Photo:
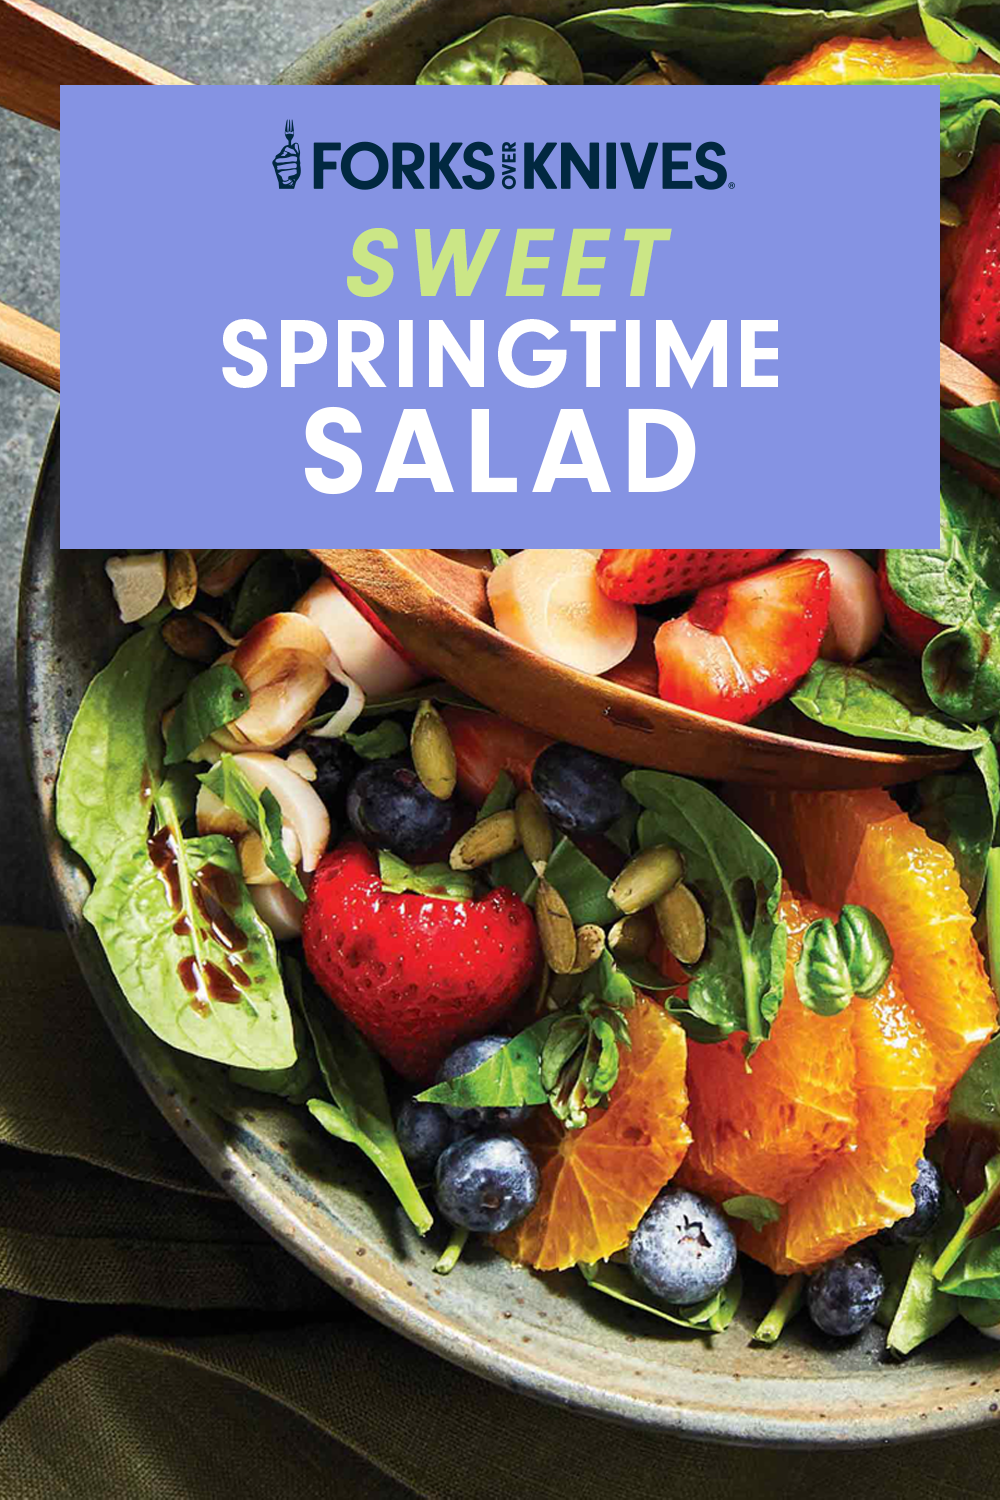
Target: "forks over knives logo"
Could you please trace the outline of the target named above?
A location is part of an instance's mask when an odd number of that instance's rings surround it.
[[[293,141],[294,129],[294,122],[290,118],[285,121],[284,131],[286,142],[274,157],[272,162],[280,189],[294,189],[301,173],[300,146]]]

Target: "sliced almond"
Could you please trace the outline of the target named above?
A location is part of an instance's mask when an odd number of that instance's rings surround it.
[[[317,770],[315,762],[304,749],[298,749],[285,757],[286,764],[307,782],[312,783],[317,780]]]
[[[161,603],[166,589],[167,569],[165,552],[157,551],[108,558],[104,569],[111,582],[122,623],[133,623],[147,615]]]
[[[652,905],[681,879],[683,872],[683,863],[679,854],[670,845],[662,844],[644,849],[627,864],[610,887],[608,894],[611,901],[625,914],[632,914]]]
[[[616,959],[631,960],[641,960],[647,958],[656,936],[656,921],[651,911],[647,909],[622,918],[612,926],[608,933],[607,944]]]
[[[411,731],[411,752],[414,768],[422,784],[431,795],[440,800],[448,800],[454,792],[457,778],[457,765],[455,751],[445,722],[430,700],[424,700],[419,706]]]
[[[173,652],[184,659],[207,664],[215,660],[219,652],[219,639],[210,627],[201,620],[190,614],[169,616],[161,628],[162,637]]]
[[[576,930],[576,950],[572,973],[583,973],[592,967],[600,957],[605,947],[605,935],[603,929],[595,924],[584,924]]]
[[[558,975],[573,973],[577,952],[577,935],[568,907],[558,891],[543,878],[539,882],[536,894],[534,909],[542,950],[551,969]]]
[[[467,871],[479,868],[494,860],[512,852],[520,846],[514,811],[507,810],[495,813],[473,826],[457,841],[450,854],[450,867],[457,871]]]
[[[194,600],[198,590],[198,572],[192,551],[187,548],[172,552],[168,568],[166,589],[168,600],[174,609],[185,610]]]
[[[542,876],[553,849],[554,839],[552,825],[543,803],[534,790],[526,789],[517,796],[514,811],[521,844],[528,859],[537,874]]]
[[[684,882],[680,882],[659,898],[655,905],[656,920],[664,943],[672,955],[682,964],[691,965],[698,963],[704,953],[707,937],[707,927],[704,912],[696,895]]]
[[[206,786],[202,784],[198,792],[196,804],[196,825],[200,836],[219,834],[234,839],[243,839],[248,832],[248,825],[242,816],[231,808]]]

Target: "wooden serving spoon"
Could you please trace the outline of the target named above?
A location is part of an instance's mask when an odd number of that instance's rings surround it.
[[[940,393],[941,405],[950,408],[977,406],[1000,400],[1000,386],[975,366],[942,343],[940,354]],[[942,441],[941,453],[951,464],[992,494],[1000,498],[1000,472]]]
[[[487,572],[430,549],[313,549],[325,566],[371,604],[404,646],[429,670],[493,709],[539,731],[630,763],[705,778],[800,789],[835,789],[893,785],[958,765],[962,756],[886,750],[804,737],[816,728],[810,724],[799,738],[732,723],[673,705],[658,699],[652,641],[656,622],[645,622],[633,654],[605,677],[595,677],[562,665],[505,637],[493,628],[486,593]]]

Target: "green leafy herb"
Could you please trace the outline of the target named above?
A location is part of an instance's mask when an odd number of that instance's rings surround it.
[[[978,1054],[952,1092],[949,1104],[948,1125],[949,1138],[948,1175],[965,1201],[978,1197],[985,1185],[983,1173],[984,1161],[995,1151],[1000,1151],[1000,1036],[993,1038]],[[1000,863],[1000,850],[991,852],[988,885],[988,905],[997,884],[992,872]]]
[[[984,1164],[985,1185],[981,1193],[966,1206],[959,1225],[933,1264],[933,1273],[943,1290],[957,1296],[1000,1298],[1000,1230],[995,1227],[1000,1221],[1000,1151]]]
[[[551,1014],[534,1023],[470,1073],[433,1086],[417,1096],[419,1102],[431,1102],[461,1108],[507,1106],[546,1103],[547,1095],[541,1081],[540,1061],[542,1050],[557,1016]]]
[[[624,778],[624,786],[644,809],[637,828],[640,848],[667,842],[679,851],[684,861],[684,880],[695,892],[706,915],[709,934],[704,957],[692,971],[686,1001],[668,1007],[698,1040],[716,1040],[739,1030],[746,1030],[748,1056],[766,1039],[783,997],[787,930],[776,914],[781,891],[781,868],[769,847],[718,798],[696,782],[661,772],[633,771]]]
[[[1000,1324],[1000,1300],[992,1298],[978,1298],[963,1297],[957,1304],[961,1315],[970,1325],[980,1329],[993,1328]]]
[[[309,1111],[331,1135],[358,1148],[372,1161],[392,1190],[417,1231],[423,1236],[434,1221],[420,1194],[398,1144],[379,1061],[363,1037],[306,980],[301,991],[302,1007],[312,1036],[320,1069],[332,1102],[317,1097],[308,1101]]]
[[[936,709],[927,697],[916,669],[896,660],[872,659],[858,666],[820,659],[816,661],[790,699],[797,709],[815,721],[859,738],[922,743],[941,750],[974,751],[988,738],[983,730],[958,725]]]
[[[491,549],[491,558],[494,568],[498,567],[509,559],[509,554],[505,551],[501,549]]]
[[[923,653],[921,665],[922,678],[929,697],[940,710],[961,721],[976,723],[992,718],[1000,709],[1000,637],[986,633],[974,620],[942,630],[929,643]]]
[[[264,552],[253,562],[241,581],[229,625],[230,633],[238,638],[246,634],[252,627],[271,614],[289,609],[300,591],[299,571],[293,562],[282,552],[271,550]]]
[[[428,699],[435,703],[473,709],[485,713],[491,712],[466,694],[442,680],[428,683],[421,683],[414,687],[397,693],[367,700],[360,717],[367,717],[415,710],[423,700]],[[307,728],[322,722],[333,715],[328,714],[311,721]]]
[[[806,1276],[802,1273],[797,1273],[784,1280],[771,1308],[757,1327],[753,1336],[753,1342],[769,1346],[776,1343],[787,1325],[804,1306],[806,1290]]]
[[[173,765],[182,762],[218,729],[238,718],[249,707],[250,695],[241,677],[228,664],[217,664],[200,673],[189,685],[172,718],[166,736],[165,765]]]
[[[304,1104],[307,1099],[316,1095],[321,1085],[319,1069],[312,1042],[301,1011],[301,969],[294,958],[284,954],[281,965],[286,993],[292,1008],[293,1031],[296,1060],[289,1067],[267,1070],[254,1070],[230,1066],[229,1077],[237,1085],[283,1098],[294,1104]]]
[[[652,1314],[676,1326],[705,1334],[721,1333],[730,1325],[738,1308],[742,1293],[742,1278],[738,1266],[724,1288],[709,1298],[697,1304],[682,1307],[660,1301],[644,1291],[633,1278],[626,1267],[611,1261],[593,1263],[578,1262],[578,1268],[589,1286],[627,1305]]]
[[[1000,516],[995,499],[975,483],[942,464],[940,496],[940,545],[932,549],[887,549],[886,568],[891,587],[907,605],[945,626],[959,626],[974,621],[988,634],[1000,627]]]
[[[509,810],[514,804],[516,796],[516,786],[507,771],[500,771],[490,791],[476,814],[476,823],[480,822],[498,812]]]
[[[617,920],[620,914],[608,898],[609,879],[567,836],[558,841],[546,866],[545,879],[559,892],[566,904],[576,926],[591,924],[607,927]]]
[[[59,831],[96,874],[107,864],[119,843],[140,840],[149,826],[152,798],[161,782],[163,750],[160,722],[163,711],[180,697],[196,669],[170,652],[157,630],[143,630],[128,637],[109,665],[92,680],[77,711],[63,754],[56,791],[56,814]]]
[[[238,855],[227,838],[183,839],[175,809],[165,797],[158,805],[164,818],[156,851],[163,856],[161,865],[154,864],[145,837],[120,843],[100,874],[83,912],[94,926],[129,1005],[161,1039],[180,1050],[211,1060],[256,1070],[288,1069],[296,1059],[291,1015],[284,992],[272,933],[257,915],[241,877]],[[219,926],[210,914],[218,908],[239,941],[219,939]]]
[[[474,882],[471,872],[454,872],[448,864],[438,863],[417,867],[411,866],[391,852],[382,850],[379,854],[380,876],[384,890],[393,894],[413,893],[444,900],[459,901],[472,900],[474,896]]]
[[[633,805],[624,813],[606,830],[604,837],[622,852],[627,859],[632,855],[639,814],[639,808]]]
[[[419,73],[416,82],[422,85],[501,85],[510,72],[530,72],[550,84],[583,84],[583,73],[574,49],[553,29],[539,21],[524,17],[500,16],[479,29],[460,38],[434,55]]]
[[[776,1221],[781,1217],[782,1209],[780,1205],[768,1197],[749,1194],[736,1196],[723,1201],[721,1206],[727,1215],[749,1222],[756,1231],[760,1232],[767,1225]]]
[[[952,447],[966,453],[984,463],[994,467],[1000,467],[1000,403],[992,402],[980,405],[954,409],[940,408],[941,438]],[[994,83],[1000,82],[994,77]]]
[[[955,1299],[944,1292],[935,1280],[933,1269],[936,1258],[948,1236],[940,1224],[931,1236],[919,1245],[909,1270],[888,1332],[886,1346],[888,1352],[901,1358],[948,1326],[958,1316],[958,1305]]]
[[[400,724],[392,719],[384,719],[371,730],[345,733],[342,738],[358,755],[367,760],[385,759],[404,754],[408,748],[409,741],[406,732]]]
[[[916,786],[917,800],[912,815],[931,837],[946,847],[952,855],[971,910],[975,911],[981,896],[985,879],[987,856],[993,840],[995,822],[983,782],[973,771],[958,771],[953,773],[942,773],[921,779]]]
[[[886,1330],[890,1327],[897,1313],[916,1252],[916,1246],[886,1244],[875,1238],[872,1247],[880,1266],[885,1288],[875,1315],[875,1321]]]
[[[540,1060],[541,1083],[553,1113],[570,1129],[581,1128],[587,1124],[588,1110],[605,1101],[617,1080],[619,1071],[619,1048],[630,1045],[627,1019],[620,1008],[588,994],[574,1011],[556,1015],[543,1045]]]
[[[850,904],[844,906],[836,925],[837,937],[846,962],[854,994],[863,999],[870,998],[880,990],[888,977],[893,961],[892,946],[884,925],[875,914],[863,906]]]
[[[823,918],[810,923],[804,934],[801,954],[795,966],[795,982],[798,995],[803,1005],[820,1015],[837,1015],[846,1008],[852,998],[854,991],[846,959],[841,949],[836,926],[831,918]]]
[[[240,768],[232,755],[224,754],[209,772],[200,775],[198,779],[228,807],[241,816],[251,829],[261,837],[266,865],[301,902],[307,898],[295,867],[285,851],[282,837],[283,821],[281,808],[273,793],[265,786],[259,793]]]

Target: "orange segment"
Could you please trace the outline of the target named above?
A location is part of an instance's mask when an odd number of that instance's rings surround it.
[[[886,792],[879,790],[830,793],[761,793],[744,788],[732,796],[733,805],[769,843],[781,861],[800,862],[811,897],[838,911],[845,901],[870,907],[887,928],[907,1002],[923,1024],[934,1054],[936,1094],[931,1126],[943,1119],[950,1091],[996,1028],[997,1006],[973,932],[973,918],[950,853],[902,813]]]
[[[799,1003],[792,970],[801,952],[803,934],[809,923],[826,913],[796,898],[785,888],[778,911],[790,930],[784,999],[767,1042],[754,1055],[749,1073],[743,1056],[744,1032],[716,1044],[690,1043],[688,1083],[691,1101],[688,1119],[694,1142],[679,1174],[680,1181],[718,1201],[741,1194],[759,1194],[784,1203],[813,1177],[819,1167],[851,1139],[856,1123],[854,1038],[849,1010],[832,1017],[819,1016]]]
[[[1000,73],[1000,66],[981,52],[969,63],[948,62],[925,38],[875,39],[838,37],[819,45],[804,57],[791,64],[774,69],[762,80],[766,84],[825,84],[830,85],[887,81],[957,73]]]
[[[544,1270],[564,1269],[581,1260],[591,1262],[605,1258],[626,1245],[633,1229],[661,1188],[673,1177],[691,1139],[683,1118],[688,1103],[685,1084],[686,1044],[683,1029],[655,1002],[639,996],[629,1018],[631,1049],[622,1049],[620,1074],[606,1107],[593,1110],[585,1128],[565,1132],[547,1107],[539,1110],[521,1133],[541,1169],[540,1197],[535,1209],[521,1224],[494,1238],[494,1246],[508,1259]]]

